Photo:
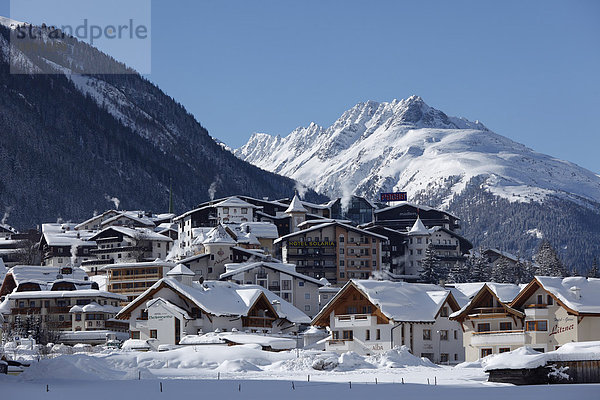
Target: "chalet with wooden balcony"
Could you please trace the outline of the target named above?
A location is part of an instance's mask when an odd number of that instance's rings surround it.
[[[310,319],[302,312],[292,305],[261,286],[253,285],[239,285],[232,282],[209,281],[193,282],[194,273],[180,263],[176,268],[169,272],[168,277],[162,279],[124,308],[116,317],[129,322],[132,339],[154,340],[154,345],[165,344],[178,344],[182,337],[188,335],[200,335],[217,330],[222,332],[233,330],[268,334],[297,333],[300,325],[309,323]]]
[[[472,361],[485,356],[514,350],[525,345],[542,352],[552,351],[568,342],[600,340],[600,279],[577,277],[562,278],[537,276],[524,288],[515,285],[486,283],[465,307],[450,317],[461,323],[464,331],[464,343],[467,361]]]
[[[525,341],[523,330],[524,313],[509,306],[510,302],[516,297],[520,290],[518,285],[510,284],[484,283],[472,298],[469,303],[460,310],[452,314],[451,319],[460,323],[462,327],[466,361],[472,361],[491,354],[514,350],[524,345]]]
[[[461,308],[451,291],[436,285],[372,280],[352,280],[347,283],[319,313],[312,321],[312,325],[327,328],[332,334],[326,345],[326,350],[341,352],[352,351],[366,355],[381,353],[397,346],[407,346],[414,355],[428,358],[437,363],[458,363],[464,360],[462,341],[462,331],[458,323],[448,318],[451,313]]]

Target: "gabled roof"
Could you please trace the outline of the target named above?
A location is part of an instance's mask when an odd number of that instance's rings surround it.
[[[167,236],[162,235],[153,231],[153,230],[146,228],[131,228],[119,226],[110,226],[93,235],[89,240],[97,240],[103,236],[107,232],[111,230],[122,234],[131,238],[142,240],[165,241],[172,242],[173,240]]]
[[[135,212],[130,212],[124,211],[126,212],[120,212],[119,214],[105,220],[100,223],[100,226],[105,226],[110,224],[120,218],[126,218],[131,220],[141,225],[149,227],[154,227],[155,225],[154,221],[144,215],[141,216]]]
[[[453,311],[460,308],[451,292],[437,285],[429,284],[368,280],[350,280],[317,315],[313,320],[313,324],[319,319],[328,317],[337,300],[352,287],[358,290],[389,319],[398,322],[404,321],[409,322],[434,322],[443,304],[448,303]]]
[[[297,194],[295,194],[289,206],[285,211],[285,213],[291,213],[295,212],[306,213],[307,211],[305,207],[303,205]]]
[[[103,220],[104,217],[109,214],[113,214],[114,215],[119,214],[119,211],[112,209],[114,210],[108,210],[99,215],[96,215],[78,224],[74,227],[74,229],[78,230],[85,227],[86,224],[90,224],[94,222],[94,221],[98,219]]]
[[[176,312],[182,315],[185,319],[190,320],[194,319],[185,311],[185,310],[169,301],[161,297],[160,297],[150,300],[146,303],[146,307],[150,307],[155,304],[160,303],[164,304],[163,305],[171,310]]]
[[[207,235],[206,239],[201,244],[230,244],[234,245],[237,243],[227,231],[227,230],[223,225],[219,224],[219,225],[212,229]]]
[[[577,315],[592,314],[600,314],[600,279],[596,278],[574,277],[568,277],[566,278],[558,277],[536,276],[516,297],[511,304],[512,307],[518,308],[522,308],[524,304],[535,292],[538,288],[542,288],[548,293],[562,306],[572,313]]]
[[[505,252],[495,248],[490,248],[485,250],[482,252],[485,256],[488,252],[498,255],[500,257],[504,257],[512,261],[517,262],[519,261],[519,258],[511,253]]]
[[[481,287],[469,302],[458,311],[454,312],[450,316],[451,319],[455,319],[461,321],[468,316],[470,311],[478,307],[480,301],[486,294],[490,294],[495,298],[497,302],[507,313],[515,315],[522,318],[524,315],[523,313],[510,307],[509,302],[519,293],[519,286],[512,284],[483,283]]]
[[[269,268],[313,283],[322,286],[328,284],[327,280],[317,279],[307,276],[296,271],[296,266],[293,264],[288,264],[282,263],[258,261],[260,262],[255,262],[235,264],[236,263],[225,264],[226,272],[220,275],[220,280],[224,280],[243,272],[262,267]]]
[[[285,318],[292,322],[299,323],[307,323],[311,320],[305,314],[292,305],[266,289],[256,285],[238,285],[232,282],[207,281],[203,283],[193,282],[191,286],[181,283],[174,279],[168,277],[160,280],[140,295],[120,312],[117,318],[126,319],[131,311],[140,306],[162,288],[169,288],[187,299],[208,314],[219,316],[230,316],[235,317],[246,316],[261,296],[265,297],[270,305],[275,299],[281,303],[281,311],[277,312],[272,308],[272,312],[280,318]]]
[[[292,233],[283,236],[275,240],[274,243],[278,243],[286,239],[297,236],[302,235],[306,233],[325,228],[332,226],[340,226],[346,229],[351,231],[358,232],[364,235],[375,237],[382,240],[386,240],[389,239],[385,236],[381,235],[371,232],[349,225],[345,224],[344,224],[337,221],[333,222],[325,223],[317,225],[310,228],[304,229],[297,232]]]
[[[241,207],[257,209],[261,209],[264,207],[260,206],[257,206],[247,202],[235,196],[233,196],[213,205],[213,207]]]
[[[165,275],[170,276],[178,276],[180,275],[193,276],[196,274],[188,268],[183,264],[179,263]]]

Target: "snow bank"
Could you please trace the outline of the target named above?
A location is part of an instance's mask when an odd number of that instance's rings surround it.
[[[600,341],[592,341],[588,342],[578,342],[568,343],[562,346],[557,350],[546,353],[540,353],[532,349],[528,345],[510,352],[489,356],[482,360],[482,365],[485,371],[500,369],[510,369],[535,368],[546,365],[548,362],[559,361],[600,360]]]
[[[419,358],[410,353],[408,346],[401,346],[377,355],[371,356],[365,359],[370,363],[381,368],[402,368],[412,366],[422,366],[438,368],[438,366],[426,358]]]

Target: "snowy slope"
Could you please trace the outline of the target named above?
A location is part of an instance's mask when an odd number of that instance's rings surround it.
[[[522,145],[488,130],[483,124],[451,117],[425,104],[419,96],[413,96],[404,100],[378,103],[371,101],[358,104],[346,112],[330,127],[324,128],[313,123],[305,128],[298,128],[284,138],[261,133],[254,134],[246,145],[234,151],[238,157],[264,169],[293,178],[320,192],[333,196],[340,196],[349,191],[375,199],[379,192],[402,190],[407,191],[410,198],[443,188],[444,197],[441,203],[447,205],[454,195],[461,193],[471,178],[481,176],[485,178],[483,186],[494,194],[513,201],[542,201],[549,195],[566,196],[580,203],[584,200],[600,201],[600,178],[595,174],[572,163],[538,153]]]

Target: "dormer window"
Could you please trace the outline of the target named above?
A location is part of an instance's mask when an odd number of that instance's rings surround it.
[[[224,207],[223,210],[223,214],[229,214],[229,209],[228,207]]]
[[[241,212],[242,214],[246,214],[248,213],[248,209],[246,208],[241,208]]]

